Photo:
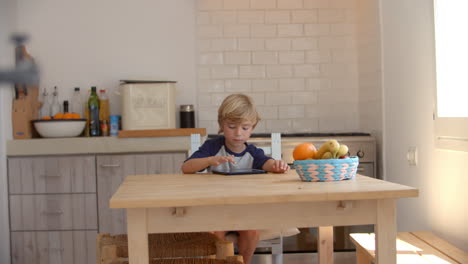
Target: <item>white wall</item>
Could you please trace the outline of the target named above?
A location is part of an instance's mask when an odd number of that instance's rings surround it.
[[[405,199],[398,202],[398,229],[402,231],[409,230],[431,230],[466,251],[468,250],[467,205],[468,193],[466,189],[468,182],[465,164],[468,164],[468,153],[442,151],[434,149],[432,112],[434,103],[433,94],[435,88],[433,18],[432,0],[381,0],[383,65],[384,149],[384,176],[386,180],[420,188],[419,198]],[[409,166],[406,157],[407,149],[412,146],[418,147],[419,161],[417,166]]]
[[[14,64],[14,46],[9,43],[9,34],[14,31],[29,33],[30,39],[26,45],[28,51],[40,65],[41,75],[41,91],[45,86],[50,93],[53,86],[58,86],[60,101],[70,99],[74,87],[78,86],[86,90],[93,85],[115,91],[121,79],[164,79],[177,81],[177,104],[192,104],[196,103],[195,46],[195,1],[190,0],[153,1],[149,0],[118,1],[108,0],[99,1],[43,0],[36,1],[20,0],[1,0],[0,5],[0,69],[12,68]],[[12,96],[11,89],[4,89],[7,85],[0,84],[0,244],[0,263],[10,263],[7,184],[6,173],[5,143],[7,139],[11,139],[11,106]],[[120,113],[120,99],[111,92],[112,114]]]
[[[362,131],[360,125],[359,101],[357,35],[357,1],[293,1],[283,0],[245,1],[199,0],[197,8],[198,49],[198,93],[199,123],[211,133],[216,133],[218,128],[216,111],[223,99],[230,93],[241,92],[252,96],[258,107],[262,120],[256,128],[256,132],[264,133],[275,132],[287,133],[296,132],[339,132]]]
[[[0,263],[5,264],[10,263],[10,238],[9,227],[8,206],[6,160],[6,140],[11,138],[11,110],[12,84],[0,83],[0,239]],[[10,34],[13,31],[16,12],[15,0],[2,0],[0,3],[0,70],[12,69],[14,65],[14,47],[10,40]]]
[[[149,79],[177,81],[176,89],[177,95],[176,104],[194,104],[196,99],[195,86],[196,82],[195,67],[195,0],[154,1],[150,0],[135,0],[131,1],[119,0],[104,0],[100,1],[88,0],[73,1],[69,0],[41,0],[37,1],[19,0],[17,22],[19,30],[31,33],[31,40],[27,49],[41,67],[41,90],[46,87],[50,93],[54,86],[58,86],[60,101],[70,99],[74,88],[78,85],[86,95],[88,89],[94,85],[101,89],[110,89],[111,114],[120,114],[120,99],[113,93],[118,87],[120,79]]]

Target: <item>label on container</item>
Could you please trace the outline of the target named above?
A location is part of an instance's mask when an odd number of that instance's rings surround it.
[[[101,135],[104,136],[109,136],[109,124],[108,120],[102,120],[100,121],[101,129]]]
[[[110,116],[110,136],[116,136],[118,135],[119,127],[119,116]]]
[[[90,123],[90,136],[100,136],[100,129],[99,114],[99,110],[98,106],[94,105],[90,105],[89,107]]]

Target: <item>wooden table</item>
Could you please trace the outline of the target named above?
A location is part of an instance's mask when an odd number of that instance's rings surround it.
[[[328,235],[323,239],[319,238],[319,244],[329,245],[319,248],[319,263],[333,263],[333,249],[330,237],[331,226],[374,224],[376,236],[376,259],[379,264],[396,264],[396,198],[418,197],[418,189],[359,175],[353,180],[334,182],[301,182],[294,169],[286,174],[273,174],[230,176],[207,174],[180,174],[132,175],[127,177],[110,200],[110,208],[127,208],[129,259],[132,264],[148,264],[147,233],[160,233],[225,230],[266,229],[297,227],[328,227],[319,229],[319,233]]]

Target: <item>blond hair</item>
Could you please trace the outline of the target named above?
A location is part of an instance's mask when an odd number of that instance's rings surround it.
[[[218,119],[219,129],[218,133],[223,132],[223,124],[225,121],[229,121],[237,123],[240,123],[244,121],[252,121],[254,128],[261,119],[256,109],[255,105],[253,101],[249,96],[242,94],[232,94],[225,98],[222,103],[218,110]]]

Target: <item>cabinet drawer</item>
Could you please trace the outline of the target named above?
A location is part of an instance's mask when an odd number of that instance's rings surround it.
[[[186,158],[186,153],[159,153],[155,154],[137,154],[107,155],[97,156],[97,175],[99,219],[99,232],[104,233],[127,233],[126,211],[123,209],[109,209],[109,200],[118,188],[126,176],[140,174],[152,174],[175,173],[180,172],[181,165]]]
[[[363,163],[359,163],[357,170],[357,172],[358,174],[367,176],[375,178],[376,177],[374,173],[374,167],[373,163],[365,162],[361,162]]]
[[[96,194],[59,194],[57,195],[10,195],[10,219],[12,231],[62,230],[81,229],[97,229],[97,217]]]
[[[11,264],[29,264],[33,263],[44,264],[52,263],[61,264],[73,264],[96,263],[96,239],[97,231],[56,231],[48,232],[41,231],[37,232],[11,232]]]
[[[96,193],[96,181],[95,156],[49,156],[47,157],[28,157],[8,158],[8,171],[9,193],[14,194],[49,193]]]

